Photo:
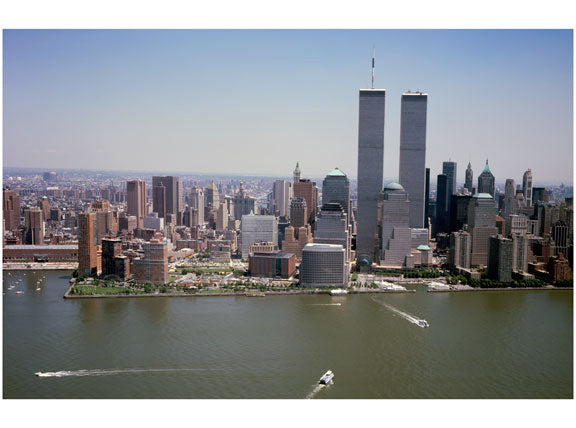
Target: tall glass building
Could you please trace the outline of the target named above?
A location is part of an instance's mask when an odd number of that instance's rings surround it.
[[[339,203],[346,214],[349,215],[350,207],[350,185],[346,174],[337,168],[336,168],[328,174],[323,181],[322,194],[322,204],[335,203]]]
[[[357,227],[356,250],[358,265],[362,267],[369,267],[375,256],[377,237],[378,200],[383,183],[384,135],[385,89],[360,89],[359,94],[358,160],[358,175]]]
[[[425,228],[425,204],[426,170],[425,164],[426,146],[427,94],[419,92],[407,92],[402,95],[401,108],[400,151],[399,176],[399,181],[407,193],[411,202],[410,213],[410,227],[417,228]]]

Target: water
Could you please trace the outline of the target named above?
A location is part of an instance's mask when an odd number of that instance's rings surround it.
[[[409,294],[350,295],[335,298],[327,295],[271,296],[264,298],[228,297],[65,300],[62,296],[68,287],[67,271],[4,272],[3,288],[4,398],[463,398],[573,398],[573,310],[571,290],[455,293],[428,293],[421,287]],[[329,369],[335,373],[333,385],[318,387],[317,380]],[[410,319],[426,319],[431,327],[422,329]]]

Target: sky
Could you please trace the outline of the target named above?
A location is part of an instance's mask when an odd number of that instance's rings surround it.
[[[456,161],[458,181],[463,183],[466,166],[471,162],[476,180],[487,159],[498,183],[512,177],[519,184],[526,169],[531,168],[535,183],[571,183],[573,174],[573,46],[571,30],[3,30],[3,167],[70,168],[290,176],[298,160],[304,177],[321,177],[337,166],[352,178],[357,176],[358,89],[370,87],[372,48],[376,48],[376,88],[386,89],[384,177],[394,178],[398,176],[401,94],[407,90],[428,92],[427,163],[434,181],[445,160]]]

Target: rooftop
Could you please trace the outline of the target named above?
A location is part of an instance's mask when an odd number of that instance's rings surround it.
[[[314,243],[310,243],[305,245],[305,246],[302,251],[344,251],[343,245],[325,244]]]
[[[396,182],[389,182],[384,188],[384,190],[404,190],[403,186]]]
[[[340,170],[337,168],[336,168],[330,172],[327,176],[332,177],[346,177],[346,174],[345,174]]]
[[[488,193],[478,193],[473,196],[474,198],[483,199],[493,199],[492,195]]]

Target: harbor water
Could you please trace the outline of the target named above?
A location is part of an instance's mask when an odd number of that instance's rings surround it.
[[[302,398],[321,399],[350,398],[573,398],[573,290],[464,292],[458,293],[427,293],[424,286],[412,285],[416,293],[350,295],[346,296],[310,295],[251,297],[63,299],[70,271],[3,271],[3,398]],[[319,388],[318,380],[328,369],[334,372],[333,383]],[[431,326],[422,329],[417,323],[424,318]]]

